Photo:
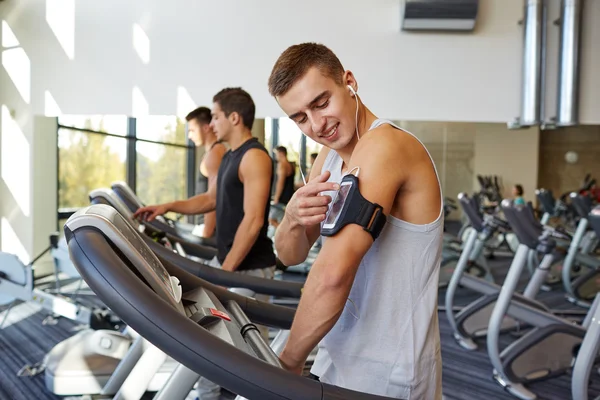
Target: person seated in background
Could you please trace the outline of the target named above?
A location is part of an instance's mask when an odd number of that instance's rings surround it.
[[[270,211],[269,218],[270,224],[276,228],[284,215],[285,205],[288,203],[295,191],[294,183],[295,171],[295,163],[290,162],[287,158],[287,149],[283,146],[278,146],[275,150],[275,155],[277,164],[276,177],[276,181],[273,198],[273,204]]]
[[[513,203],[516,205],[525,205],[526,203],[523,197],[524,192],[523,188],[521,184],[515,184],[512,190],[512,193],[514,197]]]
[[[227,150],[220,140],[218,140],[214,132],[210,126],[211,118],[211,110],[207,107],[198,107],[186,116],[186,120],[188,123],[188,138],[197,146],[203,146],[205,151],[199,167],[199,174],[197,183],[196,194],[200,194],[208,192],[212,186],[216,184],[217,176],[221,161],[223,156]],[[204,238],[210,238],[215,235],[216,223],[216,212],[213,211],[203,214],[202,229],[199,235]]]

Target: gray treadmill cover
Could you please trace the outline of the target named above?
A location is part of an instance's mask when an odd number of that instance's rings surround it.
[[[127,255],[131,261],[153,289],[176,307],[179,302],[178,297],[175,292],[169,275],[156,256],[117,210],[111,207],[102,205],[94,205],[78,210],[64,225],[72,232],[81,227],[94,227],[110,238],[113,243],[118,246],[120,251]]]
[[[89,197],[91,201],[97,198],[101,198],[105,200],[108,204],[117,210],[129,223],[135,227],[139,226],[139,222],[133,218],[133,212],[127,207],[124,204],[116,195],[111,189],[104,188],[100,188],[94,190],[90,192]]]
[[[128,184],[122,181],[115,181],[111,186],[112,189],[118,189],[122,191],[124,195],[126,195],[130,201],[138,207],[143,207],[144,205],[141,200],[133,191],[129,186]]]
[[[507,221],[516,235],[520,243],[525,245],[531,249],[535,249],[538,244],[539,238],[543,232],[543,228],[534,218],[529,207],[527,206],[515,205],[510,199],[504,199],[501,203],[502,210]]]
[[[132,212],[133,214],[137,209],[145,206],[141,200],[126,182],[120,181],[116,181],[110,186],[116,193],[117,197],[123,196],[122,200],[125,204]],[[172,228],[167,219],[163,216],[157,216],[156,219],[159,223],[165,224],[169,227]]]
[[[580,218],[586,218],[591,211],[592,207],[592,200],[589,196],[580,194],[573,191],[570,195],[571,203],[576,212]]]
[[[483,219],[479,211],[476,201],[467,194],[463,192],[464,193],[459,193],[458,197],[459,203],[464,212],[467,216],[470,222],[472,227],[478,232],[482,232],[484,227],[483,223]]]
[[[536,190],[536,195],[541,204],[544,211],[545,212],[550,214],[554,214],[555,210],[556,202],[554,198],[551,190],[541,189]]]

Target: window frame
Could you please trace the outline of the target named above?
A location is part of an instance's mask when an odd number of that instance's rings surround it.
[[[186,192],[190,198],[195,194],[196,168],[196,148],[194,143],[188,139],[186,145],[177,143],[151,140],[137,137],[137,119],[133,117],[127,117],[127,131],[125,136],[91,129],[81,128],[60,124],[60,117],[56,117],[57,135],[57,139],[61,129],[83,132],[90,134],[121,138],[127,140],[127,146],[125,163],[127,184],[137,193],[137,184],[136,180],[137,168],[137,162],[136,143],[143,142],[186,149],[185,175],[186,177]],[[57,208],[57,228],[59,231],[58,221],[67,219],[76,212],[80,208]],[[60,172],[60,151],[57,141],[56,152],[57,162],[56,166],[57,170],[56,176],[57,182],[57,189]],[[60,197],[58,189],[56,192],[56,205],[60,204]],[[187,138],[187,122],[185,125],[186,136]]]

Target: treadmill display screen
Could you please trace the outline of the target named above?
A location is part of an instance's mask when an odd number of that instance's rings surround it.
[[[124,244],[127,246],[133,246],[142,257],[143,264],[149,267],[143,270],[138,267],[141,263],[137,263],[131,260],[138,268],[140,273],[143,275],[155,291],[160,289],[154,286],[158,283],[166,293],[172,296],[173,300],[177,303],[177,298],[171,284],[170,276],[164,267],[160,263],[148,247],[139,237],[137,232],[126,222],[122,216],[117,213],[110,216],[106,216],[112,223],[117,230],[125,237],[129,244]]]

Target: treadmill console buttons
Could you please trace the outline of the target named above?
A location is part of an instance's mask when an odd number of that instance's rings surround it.
[[[210,309],[210,313],[214,316],[224,319],[224,320],[231,321],[231,318],[225,313],[221,311],[211,308]]]
[[[100,341],[100,347],[107,350],[111,349],[112,345],[112,341],[108,338],[107,337],[103,337]]]

